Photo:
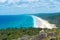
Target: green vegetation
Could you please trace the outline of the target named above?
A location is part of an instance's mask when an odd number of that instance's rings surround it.
[[[14,29],[4,29],[0,30],[0,40],[4,39],[5,37],[7,40],[16,39],[23,36],[23,35],[27,35],[32,36],[38,34],[41,29],[37,29],[29,28],[23,29],[25,28],[21,29],[23,28],[19,29],[20,28],[16,29],[18,28]]]
[[[60,14],[54,14],[56,15],[52,15],[47,18],[50,23],[55,24],[56,24],[57,27],[60,27]]]
[[[56,40],[60,40],[60,36],[58,36],[57,35]]]
[[[23,29],[25,28],[21,29],[23,28],[19,29],[21,28],[18,29],[16,28],[14,29],[1,29],[0,32],[0,40],[10,40],[20,38],[24,35],[29,35],[30,37],[31,39],[31,37],[39,34],[39,33],[42,29],[37,28],[38,29],[34,28],[29,28]],[[47,33],[51,33],[49,32],[56,34],[57,34],[59,35],[54,37],[56,37],[56,40],[60,40],[60,28],[56,28],[58,29],[43,29],[43,30]],[[44,40],[48,40],[47,39],[54,36],[46,36],[48,37],[44,38]],[[52,34],[52,35],[53,35],[54,34]]]

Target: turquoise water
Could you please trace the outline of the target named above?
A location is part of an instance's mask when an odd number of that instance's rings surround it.
[[[0,29],[11,28],[28,28],[33,27],[33,18],[31,16],[23,15],[0,15]]]

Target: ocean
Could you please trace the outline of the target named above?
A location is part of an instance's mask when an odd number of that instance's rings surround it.
[[[53,22],[51,18],[48,18],[55,15],[56,16],[57,14],[57,18],[59,14],[60,15],[59,13],[54,13],[56,14],[52,13],[54,14],[42,14],[38,13],[40,14],[31,14],[27,15],[29,14],[19,15],[0,15],[0,29],[13,28],[39,28],[39,27],[41,23],[40,21],[42,21],[40,20],[42,17],[42,20],[45,20],[50,22],[48,23],[57,24]],[[44,22],[43,21],[43,23],[44,23]]]
[[[13,28],[31,28],[32,27],[33,28],[34,23],[33,22],[33,18],[31,16],[27,15],[0,15],[0,29]]]

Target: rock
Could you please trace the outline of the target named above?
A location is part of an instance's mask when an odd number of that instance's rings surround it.
[[[59,36],[55,33],[50,33],[52,32],[48,33],[47,32],[48,36],[54,37]]]
[[[41,34],[36,36],[35,36],[30,40],[42,40],[48,36],[45,34]]]
[[[27,40],[29,37],[29,35],[23,35],[22,37],[17,39],[18,40]]]
[[[47,33],[43,30],[41,30],[38,35],[37,35],[30,39],[33,40],[42,40],[47,37]]]
[[[7,40],[7,38],[3,38],[2,40]]]
[[[51,38],[48,40],[56,40],[56,38]]]

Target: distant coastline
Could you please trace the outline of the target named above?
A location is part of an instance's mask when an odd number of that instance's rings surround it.
[[[24,15],[0,15],[0,25],[1,27],[0,28],[5,28],[6,27],[6,28],[16,28],[17,27],[17,28],[25,28],[25,24],[28,28],[34,28],[33,26],[34,26],[34,22],[33,22],[34,21],[33,18],[27,14]],[[59,13],[55,13],[55,14],[53,13],[53,14],[39,14],[39,13],[38,14],[30,14],[39,17],[45,20],[46,20],[52,24],[56,24],[57,27],[60,27],[59,23],[60,24],[60,21],[59,22],[60,18],[59,17],[60,17],[60,14]],[[12,26],[15,26],[15,27],[12,27]],[[4,25],[6,25],[5,27]],[[27,20],[25,21],[25,20]],[[55,21],[57,21],[55,22]],[[21,23],[21,22],[23,22]],[[9,24],[9,23],[11,23]],[[10,25],[12,25],[10,26]],[[10,21],[10,22],[9,21]],[[9,22],[9,23],[8,23]],[[7,23],[7,24],[6,23]],[[21,25],[20,25],[21,24]],[[2,27],[3,26],[3,27]],[[9,27],[8,26],[9,26]],[[20,27],[21,26],[21,27]]]

